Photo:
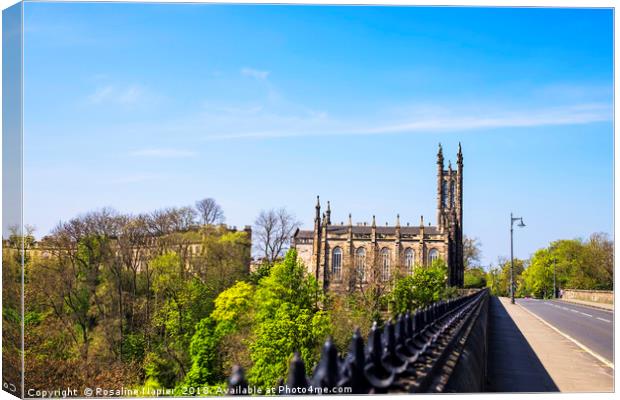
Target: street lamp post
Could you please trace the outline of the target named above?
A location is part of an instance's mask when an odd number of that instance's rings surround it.
[[[511,220],[510,223],[510,237],[511,241],[510,243],[511,259],[510,282],[510,287],[511,303],[515,305],[514,290],[514,270],[513,247],[513,226],[515,221],[520,221],[517,227],[525,227],[522,217],[513,217],[512,212],[510,215]]]
[[[555,299],[557,298],[556,281],[556,262],[557,260],[558,259],[554,258],[553,263],[553,298]]]

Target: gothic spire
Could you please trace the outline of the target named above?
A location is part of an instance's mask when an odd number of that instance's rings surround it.
[[[320,219],[320,214],[321,216],[320,209],[320,200],[318,194],[317,196],[317,200],[315,208],[315,221],[319,221]]]
[[[396,223],[396,227],[400,227],[400,219],[399,214],[397,214]]]
[[[376,227],[376,222],[375,215],[373,215],[372,218],[372,227]]]
[[[437,157],[437,161],[438,165],[439,163],[443,164],[443,154],[442,147],[441,143],[439,143]]]
[[[327,201],[326,219],[326,221],[328,225],[331,225],[331,216],[330,201]]]
[[[352,225],[352,218],[351,213],[349,213],[348,218],[348,223],[351,228]]]
[[[457,160],[457,164],[459,168],[462,168],[463,163],[463,159],[461,145],[460,141],[458,147]]]

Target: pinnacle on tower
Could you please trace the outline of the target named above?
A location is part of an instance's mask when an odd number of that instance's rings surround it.
[[[320,209],[320,200],[318,194],[317,197],[317,202],[315,208],[315,221],[319,221],[320,219],[320,214],[321,216]]]
[[[423,215],[421,215],[420,222],[420,226],[423,227],[424,225]]]
[[[375,215],[373,215],[372,218],[372,226],[375,227],[376,227],[376,222]]]
[[[461,147],[461,143],[459,142],[458,148],[457,159],[457,165],[460,167],[462,167],[463,161],[462,151]]]
[[[396,223],[396,227],[400,227],[400,219],[399,214],[397,214]]]
[[[350,212],[348,215],[348,222],[349,226],[352,226],[352,217]]]
[[[327,201],[326,219],[326,221],[328,225],[331,225],[331,216],[330,201]]]

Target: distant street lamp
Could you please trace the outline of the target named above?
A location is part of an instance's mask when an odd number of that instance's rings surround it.
[[[511,303],[515,305],[514,290],[514,270],[513,247],[513,226],[515,221],[520,221],[517,227],[525,227],[522,217],[513,217],[513,215],[511,212],[510,217],[511,219],[510,230],[511,246],[510,244],[511,258],[510,283],[510,287]]]
[[[554,257],[553,264],[553,299],[557,299],[556,280],[556,263],[557,259],[558,258]]]

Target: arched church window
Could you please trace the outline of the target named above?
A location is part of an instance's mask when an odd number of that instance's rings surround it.
[[[437,249],[433,249],[429,251],[428,258],[429,265],[432,265],[433,262],[439,258],[439,253]]]
[[[382,267],[382,272],[381,276],[383,281],[388,281],[390,278],[390,256],[389,249],[385,248],[384,247],[381,251]]]
[[[355,266],[356,270],[357,278],[360,282],[364,282],[365,280],[365,261],[366,253],[364,248],[362,247],[361,247],[356,250],[355,259]]]
[[[341,278],[342,262],[342,252],[341,248],[337,247],[333,250],[332,257],[332,276],[334,280],[340,280]]]
[[[453,180],[450,183],[450,207],[453,208],[454,208],[455,198],[455,184]]]
[[[410,248],[409,248],[405,250],[405,264],[407,275],[411,275],[413,274],[414,264],[414,251]]]

